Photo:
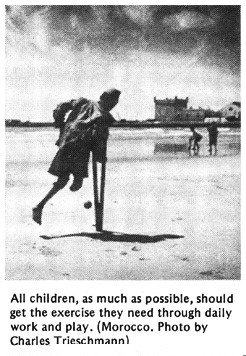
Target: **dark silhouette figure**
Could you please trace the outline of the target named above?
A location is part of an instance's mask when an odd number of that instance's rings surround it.
[[[109,126],[115,121],[110,112],[117,103],[121,92],[116,89],[110,89],[102,94],[99,101],[95,102],[82,98],[58,105],[58,109],[54,111],[55,126],[60,128],[60,136],[56,144],[60,147],[50,166],[48,172],[58,177],[58,178],[49,192],[33,209],[33,220],[40,225],[42,221],[42,214],[45,204],[58,192],[66,186],[69,180],[70,174],[73,174],[73,182],[70,188],[73,192],[79,190],[82,186],[84,177],[88,177],[88,166],[90,155],[92,151],[97,163],[98,162],[102,163],[106,161],[106,153],[107,141],[109,134]],[[64,122],[66,113],[70,112],[66,122]]]
[[[203,137],[200,133],[195,130],[194,126],[191,126],[190,130],[191,128],[192,135],[189,139],[189,145],[188,149],[191,156],[191,150],[193,150],[195,155],[198,155],[199,151],[200,148],[199,143],[202,139]]]
[[[214,148],[214,155],[217,155],[217,146],[218,130],[216,122],[212,122],[208,127],[207,129],[209,134],[209,152],[211,156],[213,152],[213,146]]]

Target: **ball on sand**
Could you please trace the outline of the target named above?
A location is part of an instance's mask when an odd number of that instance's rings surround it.
[[[84,203],[84,207],[87,209],[90,209],[92,206],[92,202],[91,201],[87,201]]]

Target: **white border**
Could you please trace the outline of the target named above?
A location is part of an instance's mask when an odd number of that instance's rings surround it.
[[[158,355],[177,356],[181,355],[238,356],[246,355],[246,345],[244,340],[246,313],[246,293],[245,289],[246,281],[246,269],[245,212],[245,189],[242,183],[242,207],[241,211],[242,221],[241,227],[242,235],[241,241],[242,273],[241,281],[111,281],[4,281],[4,248],[4,215],[0,214],[0,222],[2,230],[1,243],[1,317],[1,333],[2,337],[1,354],[6,355],[38,355],[42,353],[46,355],[64,355],[70,352],[74,355],[98,355],[99,351],[103,355],[127,354],[132,355]],[[212,332],[204,337],[189,336],[159,337],[153,341],[150,337],[143,336],[139,345],[133,344],[127,347],[99,347],[85,349],[80,347],[52,349],[37,349],[31,348],[28,353],[20,351],[8,353],[7,348],[8,322],[8,300],[11,293],[18,291],[48,291],[46,290],[74,293],[98,294],[102,291],[110,293],[129,291],[133,294],[145,293],[149,291],[154,294],[166,294],[171,292],[182,291],[187,294],[199,293],[204,290],[207,294],[221,293],[235,293],[236,299],[240,297],[240,301],[236,300],[233,311],[234,315],[232,323],[225,326],[217,327],[211,323]],[[242,157],[245,157],[245,126],[244,122],[245,102],[245,39],[246,29],[245,24],[246,8],[242,1],[223,1],[223,5],[241,5],[242,33],[242,69],[241,73],[242,81],[241,97],[242,101]],[[5,150],[4,145],[4,116],[1,121],[1,148],[0,152],[1,164],[1,181],[0,190],[2,208],[4,205],[4,182],[5,178],[4,163]],[[131,5],[185,5],[179,1],[156,2],[142,1],[121,1],[120,4]],[[1,98],[4,98],[4,53],[2,40],[1,55]],[[218,5],[218,2],[210,1],[188,1],[188,5]],[[115,1],[100,2],[96,1],[83,1],[83,5],[88,4],[116,5]],[[20,2],[15,0],[3,4],[19,5],[17,4],[39,5],[37,1]],[[4,40],[4,8],[2,4],[0,15],[2,19],[0,33]],[[69,3],[61,1],[43,1],[42,4],[64,5]],[[245,159],[242,159],[242,182],[245,182]],[[81,1],[73,1],[71,5],[81,5]],[[4,107],[4,99],[1,106]]]

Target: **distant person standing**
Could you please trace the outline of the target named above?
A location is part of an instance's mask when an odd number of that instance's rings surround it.
[[[217,153],[217,146],[218,130],[216,122],[213,121],[208,127],[209,139],[209,151],[210,155],[212,155],[213,147],[214,145],[214,155],[218,154]]]
[[[202,140],[203,136],[197,131],[196,131],[194,126],[191,126],[190,130],[191,128],[192,135],[189,139],[189,145],[188,149],[190,152],[191,154],[191,150],[194,150],[194,154],[197,155],[199,153],[200,145],[199,147],[199,142]]]

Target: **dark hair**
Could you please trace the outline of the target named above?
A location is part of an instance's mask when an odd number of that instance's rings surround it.
[[[110,89],[102,93],[101,97],[100,95],[100,100],[102,101],[106,101],[114,99],[118,99],[121,93],[119,90],[112,88],[114,89]]]

